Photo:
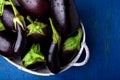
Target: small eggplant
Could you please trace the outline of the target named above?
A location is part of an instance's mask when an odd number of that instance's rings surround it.
[[[16,40],[14,44],[14,53],[19,54],[17,55],[22,55],[26,47],[27,40],[26,39],[27,33],[26,35],[25,29],[26,31],[26,26],[25,21],[23,16],[21,15],[20,14],[11,0],[9,0],[9,1],[11,5],[15,16],[14,16],[13,20],[12,20],[14,25],[14,29],[17,34]]]
[[[30,16],[36,17],[40,17],[46,14],[47,13],[49,9],[48,10],[49,6],[49,1],[47,0],[18,0],[18,1],[23,8],[27,11]]]
[[[4,8],[3,15],[0,17],[2,22],[7,30],[12,30],[10,31],[15,30],[13,20],[15,16],[13,9],[11,5],[5,5]],[[19,6],[15,7],[18,8],[16,9],[22,13],[19,14],[23,14],[21,15],[26,16],[25,12],[24,11],[23,9],[21,12],[21,8]]]
[[[40,42],[45,40],[46,39],[50,39],[50,38],[52,34],[50,33],[52,33],[50,27],[48,26],[49,25],[42,22],[38,21],[37,20],[33,21],[32,20],[29,15],[27,18],[31,24],[30,24],[27,26],[28,30],[28,34],[27,35],[31,37],[31,39],[35,42]]]
[[[16,34],[10,31],[4,30],[5,31],[0,31],[0,54],[7,57],[13,57],[15,55],[13,50],[14,48],[14,43],[16,39]]]
[[[13,19],[15,17],[12,7],[9,5],[5,5],[4,8],[3,15],[1,17],[2,22],[4,25],[6,29],[10,30],[14,30],[14,26]]]
[[[67,35],[72,33],[73,32],[78,28],[80,24],[79,23],[80,20],[79,19],[78,13],[73,0],[51,0],[51,17],[53,20],[53,24],[54,24],[56,29],[61,35],[66,37]]]
[[[60,62],[62,67],[66,66],[68,64],[75,58],[78,53],[80,49],[80,44],[82,37],[82,31],[79,27],[77,30],[77,35],[69,37],[70,38],[67,38],[63,44],[62,49],[63,50],[59,52],[61,52],[61,56],[60,61],[62,62]],[[73,35],[75,33],[74,31]]]
[[[37,44],[33,44],[29,51],[27,53],[22,60],[23,64],[26,68],[33,69],[35,68],[44,66],[45,62],[45,59],[43,55],[40,50],[40,45],[38,42]]]
[[[55,29],[52,22],[51,18],[49,18],[52,29],[53,33],[52,37],[53,41],[52,42],[49,50],[49,54],[46,61],[47,61],[47,65],[49,69],[51,72],[56,74],[60,72],[61,69],[60,68],[59,53],[61,41],[61,38],[57,31]]]
[[[60,34],[60,35],[64,36],[64,35],[68,34],[69,29],[68,25],[69,27],[69,24],[68,19],[69,21],[68,17],[69,19],[67,12],[67,2],[66,4],[67,0],[51,0],[51,17],[53,21],[53,25],[54,24],[56,29]]]
[[[16,30],[17,35],[16,40],[14,46],[14,52],[18,54],[18,55],[22,55],[25,51],[25,49],[27,45],[27,41],[26,36],[27,38],[27,33],[26,32],[22,30],[21,26],[17,23],[16,24],[16,28],[17,32]]]
[[[68,10],[69,14],[68,12],[69,18],[69,25],[70,23],[69,29],[70,27],[70,33],[76,31],[80,26],[80,21],[78,11],[75,5],[75,1],[74,3],[75,0],[67,0],[68,2],[67,1],[68,5],[68,8],[67,8],[69,11]]]

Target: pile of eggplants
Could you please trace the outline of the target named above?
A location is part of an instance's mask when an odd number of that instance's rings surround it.
[[[1,0],[0,3],[0,53],[1,55],[9,58],[13,58],[20,57],[23,65],[25,68],[32,69],[38,68],[43,66],[47,66],[50,71],[55,74],[59,73],[62,70],[76,57],[80,49],[81,45],[82,36],[83,36],[78,13],[76,8],[75,5],[74,0]]]

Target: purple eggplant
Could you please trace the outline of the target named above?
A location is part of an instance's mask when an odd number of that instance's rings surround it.
[[[45,40],[46,39],[50,39],[52,34],[51,35],[52,31],[51,33],[51,27],[50,29],[49,24],[41,22],[37,20],[33,21],[30,17],[29,15],[27,18],[30,23],[27,27],[28,31],[28,34],[27,35],[31,37],[31,39],[35,42],[40,42]]]
[[[27,11],[30,16],[36,17],[40,17],[46,14],[47,14],[47,13],[49,9],[48,10],[49,6],[49,1],[47,0],[18,0],[18,1],[23,8]]]
[[[13,19],[15,17],[12,7],[13,6],[7,5],[4,7],[3,15],[1,17],[2,22],[4,25],[6,29],[10,30],[14,30],[14,26]]]
[[[33,43],[30,49],[27,53],[22,60],[23,64],[26,68],[33,69],[35,68],[44,66],[46,61],[45,62],[45,58],[41,52],[41,48],[39,43],[35,44],[37,43]]]
[[[51,0],[51,17],[53,21],[53,23],[56,29],[61,35],[65,35],[68,34],[69,29],[68,25],[69,27],[69,23],[68,19],[69,21],[68,17],[69,19],[67,12],[68,12],[67,9],[67,0]]]
[[[63,67],[70,63],[77,55],[79,51],[81,46],[80,46],[82,38],[82,32],[81,28],[78,28],[75,32],[70,35],[73,35],[74,35],[67,38],[64,42],[62,46],[62,48],[60,52],[61,57],[60,60],[61,66]],[[77,34],[76,34],[76,33],[77,31]],[[76,35],[75,34],[74,36],[75,33]]]
[[[27,38],[27,33],[26,32],[22,30],[21,26],[17,23],[16,26],[16,28],[17,32],[16,30],[17,35],[16,40],[14,46],[14,52],[18,54],[18,55],[22,55],[25,51],[25,49],[27,45],[27,40],[26,36]]]
[[[79,26],[79,18],[76,7],[75,6],[74,1],[72,0],[51,0],[51,16],[53,20],[53,24],[54,24],[56,29],[62,36],[66,36],[76,30]]]
[[[47,61],[46,59],[47,65],[48,67],[51,72],[57,74],[55,73],[59,73],[61,69],[60,68],[60,63],[59,59],[60,61],[59,57],[59,53],[61,41],[61,37],[55,29],[53,24],[51,18],[49,18],[52,29],[53,32],[52,37],[53,41],[52,41],[49,49],[49,53],[47,57]]]
[[[70,31],[70,33],[76,31],[80,26],[80,21],[78,11],[76,5],[75,7],[75,2],[74,1],[76,0],[66,0],[68,1],[67,4],[68,2],[68,7],[67,8],[69,11],[68,10],[69,14],[68,12],[69,17]]]
[[[15,30],[14,25],[13,18],[14,20],[15,15],[13,9],[11,5],[5,5],[4,8],[3,15],[1,16],[1,20],[7,30],[12,30],[10,31]],[[19,13],[22,14],[24,16],[26,16],[26,14],[24,10],[23,10],[18,6],[16,6],[17,10],[21,12]]]
[[[15,56],[14,49],[13,51],[14,47],[14,43],[16,39],[16,34],[10,31],[4,30],[5,31],[0,31],[0,54],[7,57],[11,57]]]

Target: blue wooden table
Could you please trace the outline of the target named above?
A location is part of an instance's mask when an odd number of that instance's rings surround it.
[[[61,74],[55,75],[57,76],[45,77],[32,75],[19,70],[15,67],[13,66],[1,57],[0,58],[0,80],[114,80],[120,80],[120,38],[120,0],[75,0],[76,5],[79,12],[80,17],[85,27],[87,37],[86,41],[89,47],[90,51],[90,57],[89,61],[85,66],[81,67],[73,67],[66,71]]]

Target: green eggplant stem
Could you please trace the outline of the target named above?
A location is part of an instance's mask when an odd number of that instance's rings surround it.
[[[16,24],[18,23],[24,31],[26,26],[25,22],[24,17],[21,15],[19,13],[12,1],[13,0],[9,0],[9,2],[10,2],[13,9],[14,14],[15,16],[13,20],[14,26],[16,31]]]
[[[2,16],[4,10],[5,0],[1,0],[0,3],[0,16]]]
[[[6,30],[5,29],[5,28],[2,22],[1,21],[0,19],[0,31]]]
[[[30,23],[34,23],[34,22],[29,15],[28,17],[27,15],[27,19]]]
[[[33,21],[30,17],[31,16],[27,16],[27,20],[32,24],[29,24],[27,27],[29,31],[28,35],[27,33],[28,36],[34,34],[35,33],[39,33],[39,34],[44,36],[45,34],[43,30],[45,28],[46,28],[47,25],[41,22],[36,21],[38,20]]]
[[[57,44],[57,42],[59,47],[60,45],[61,38],[59,34],[56,30],[54,26],[51,18],[49,18],[50,23],[52,30],[53,33],[52,38],[54,43]]]
[[[77,30],[78,34],[76,36],[68,38],[64,43],[64,48],[63,46],[64,50],[71,50],[78,49],[79,51],[80,47],[80,42],[82,38],[82,32],[81,28],[77,28],[79,29]]]
[[[9,0],[13,9],[15,16],[19,15],[19,13],[15,7],[12,1],[13,0]]]
[[[40,44],[33,44],[30,50],[25,56],[22,61],[23,61],[23,65],[26,67],[33,64],[37,62],[45,62],[45,59],[43,55],[40,51]]]

